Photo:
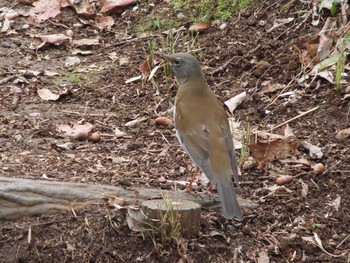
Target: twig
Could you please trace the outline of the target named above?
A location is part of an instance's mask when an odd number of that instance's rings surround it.
[[[16,77],[17,76],[14,75],[6,77],[1,80],[0,81],[0,85],[5,84],[10,81],[14,80]]]
[[[348,236],[343,239],[337,246],[336,249],[338,249],[350,236],[349,234]]]
[[[318,109],[320,107],[318,106],[315,107],[307,111],[300,114],[299,115],[292,118],[278,125],[273,127],[271,130],[273,130],[282,126],[289,123],[289,122],[293,121],[297,119],[314,111]]]

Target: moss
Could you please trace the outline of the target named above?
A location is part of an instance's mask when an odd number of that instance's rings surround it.
[[[245,9],[249,4],[250,0],[199,0],[195,1],[181,0],[172,0],[172,6],[176,9],[186,10],[186,11],[191,13],[193,20],[208,21],[212,19],[217,19],[226,20],[233,14],[241,11]]]
[[[65,72],[61,75],[53,77],[48,77],[44,78],[44,82],[55,84],[53,85],[59,86],[63,84],[74,85],[81,85],[86,83],[92,80],[94,80],[98,79],[99,75],[97,72],[77,73],[66,71],[68,72]]]

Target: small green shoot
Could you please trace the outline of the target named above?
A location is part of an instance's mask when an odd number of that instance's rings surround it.
[[[337,10],[337,5],[341,4],[341,0],[333,0],[332,3],[331,7],[329,8],[331,16],[334,16]],[[320,11],[327,6],[325,5],[330,1],[328,0],[322,0],[322,1],[319,7],[319,11]]]
[[[243,133],[242,144],[241,153],[239,161],[239,166],[242,166],[247,160],[250,155],[250,150],[248,146],[251,142],[250,141],[251,136],[251,132],[249,124],[248,124],[246,128],[244,128]]]
[[[350,34],[346,34],[346,35],[339,39],[338,46],[339,55],[338,59],[336,63],[335,82],[336,90],[339,94],[340,93],[342,84],[344,68],[345,68],[346,60],[348,53],[349,55],[349,51],[347,48],[347,44],[349,44],[350,40]]]

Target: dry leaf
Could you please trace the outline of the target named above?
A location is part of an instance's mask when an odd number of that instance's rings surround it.
[[[337,131],[336,138],[337,140],[341,141],[347,139],[350,135],[350,128],[349,128],[342,130],[338,132]]]
[[[91,18],[95,17],[97,13],[96,8],[96,4],[94,3],[95,1],[86,0],[76,1],[72,0],[68,0],[70,4],[76,11],[80,16],[85,16],[83,17]]]
[[[308,191],[308,185],[302,181],[301,182],[301,187],[302,185],[301,194],[303,198],[306,198],[307,197]]]
[[[54,44],[58,45],[60,44],[69,43],[71,39],[71,38],[67,36],[64,34],[51,34],[49,35],[35,35],[30,47],[32,49],[39,49],[46,45],[47,44]],[[41,38],[42,43],[41,43],[35,47],[34,45],[34,41],[39,38],[40,40]]]
[[[258,162],[263,161],[271,161],[275,159],[284,159],[295,155],[299,144],[297,140],[291,130],[288,124],[282,131],[285,135],[273,134],[265,132],[254,131],[251,135],[250,142],[254,142],[248,145],[252,153],[252,157]]]
[[[101,6],[100,13],[109,15],[114,14],[122,13],[127,7],[135,2],[135,0],[103,0]]]
[[[277,28],[281,26],[289,23],[293,21],[295,19],[292,17],[288,18],[280,19],[275,19],[274,22],[273,26],[266,32],[270,32]]]
[[[125,124],[126,127],[131,127],[135,126],[140,123],[148,119],[145,117],[141,117],[143,118],[140,118],[130,121]]]
[[[153,65],[151,65],[151,61],[148,57],[142,64],[140,64],[139,68],[141,72],[144,77],[145,78],[149,76],[150,76],[151,69]]]
[[[302,141],[301,143],[305,149],[309,150],[309,154],[312,159],[321,159],[323,155],[323,154],[320,147],[313,145],[310,143],[306,141]]]
[[[77,39],[73,40],[73,45],[78,46],[92,46],[99,45],[99,38],[90,39],[84,38],[82,39]]]
[[[231,113],[242,103],[247,100],[247,93],[245,92],[243,92],[226,101],[225,102],[226,106],[228,107]]]
[[[200,22],[195,22],[189,27],[189,31],[193,31],[198,32],[203,31],[207,29],[211,26],[211,23],[209,22],[204,22],[198,21]]]
[[[129,79],[126,80],[125,83],[126,84],[136,81],[142,79],[142,77],[140,74],[139,76],[133,77]]]
[[[113,17],[109,16],[98,16],[95,21],[96,21],[96,26],[100,29],[108,28],[109,29],[114,25],[114,21]]]
[[[38,89],[37,92],[40,98],[44,100],[50,100],[55,101],[59,99],[62,95],[66,95],[68,92],[67,88],[59,92],[61,93],[56,94],[52,92],[48,89],[46,88],[42,88],[44,89]]]
[[[327,203],[330,206],[335,207],[333,208],[337,211],[339,211],[339,209],[341,202],[341,197],[338,193],[337,196],[334,200]]]
[[[332,254],[325,250],[322,244],[322,242],[317,233],[315,231],[314,233],[314,237],[302,237],[302,239],[320,248],[323,252],[332,257],[342,257],[346,254],[345,253],[337,255]]]
[[[268,80],[261,82],[262,89],[258,92],[260,95],[269,94],[267,93],[272,93],[278,90],[283,90],[281,89],[285,88],[285,85],[284,85],[277,83],[270,83],[272,82]]]
[[[78,140],[82,140],[87,138],[89,133],[91,132],[94,127],[92,124],[88,123],[87,123],[83,125],[74,123],[73,126],[66,124],[62,124],[58,126],[57,130],[65,135],[65,136],[73,138]]]
[[[56,17],[57,15],[61,13],[61,1],[55,0],[40,0],[38,1],[33,3],[34,7],[30,10],[29,14],[28,23],[31,24],[39,24],[47,20],[47,19]]]
[[[121,131],[121,130],[116,127],[114,133],[116,138],[120,138],[126,135],[126,133]]]

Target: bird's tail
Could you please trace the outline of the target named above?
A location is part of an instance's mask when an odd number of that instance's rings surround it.
[[[224,217],[229,219],[236,218],[239,220],[243,220],[243,214],[237,199],[236,194],[234,187],[233,182],[229,182],[231,183],[225,185],[219,182],[217,184],[217,190],[222,204]]]

